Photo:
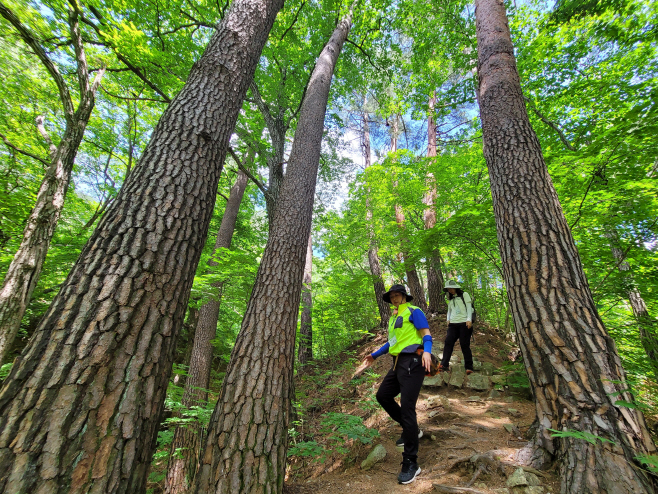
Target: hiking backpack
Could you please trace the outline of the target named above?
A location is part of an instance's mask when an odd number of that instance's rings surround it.
[[[475,307],[473,298],[471,296],[472,313],[472,317],[471,321],[473,325],[474,325],[476,321],[477,313]],[[460,298],[461,298],[465,308],[466,308],[465,299],[464,301],[463,293],[462,295],[458,295],[459,297]]]

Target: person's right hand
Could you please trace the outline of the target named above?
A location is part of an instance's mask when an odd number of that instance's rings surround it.
[[[371,354],[370,354],[365,357],[364,363],[366,366],[370,366],[375,360]]]

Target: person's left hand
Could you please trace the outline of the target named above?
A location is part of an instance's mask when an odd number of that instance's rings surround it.
[[[471,329],[470,328],[472,327],[472,323],[471,321],[467,321],[466,324],[467,328]]]
[[[427,352],[424,352],[422,356],[422,364],[426,371],[429,373],[431,369],[431,354]]]

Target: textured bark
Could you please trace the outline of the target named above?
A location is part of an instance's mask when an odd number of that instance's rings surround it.
[[[640,339],[654,371],[654,375],[658,376],[658,338],[656,334],[656,320],[650,316],[647,306],[640,292],[635,283],[630,264],[624,260],[624,254],[618,245],[618,239],[616,232],[612,231],[607,235],[610,240],[613,256],[618,263],[618,268],[620,272],[624,273],[623,284],[623,289],[629,301],[639,328]]]
[[[632,493],[653,492],[652,480],[634,464],[636,456],[656,453],[640,411],[614,405],[617,400],[632,401],[632,397],[619,382],[625,380],[625,374],[613,341],[609,336],[597,313],[577,251],[543,158],[538,140],[530,124],[524,103],[504,6],[501,0],[476,0],[479,90],[485,157],[488,165],[502,261],[509,300],[520,345],[534,394],[539,427],[535,438],[534,463],[557,461],[564,493]],[[584,431],[615,442],[594,444],[571,437],[552,439],[550,429]]]
[[[300,339],[298,351],[298,359],[301,367],[313,359],[312,344],[312,287],[312,236],[309,234],[308,246],[303,277],[301,321],[300,330]]]
[[[37,117],[37,127],[50,147],[50,164],[45,173],[32,210],[27,220],[21,243],[6,273],[0,295],[0,364],[2,363],[12,345],[40,275],[47,252],[64,205],[74,161],[95,104],[95,95],[105,69],[98,71],[94,81],[90,83],[86,57],[80,33],[78,15],[74,11],[69,12],[69,24],[76,57],[80,99],[77,110],[75,110],[66,83],[37,41],[10,9],[0,3],[0,14],[10,22],[46,66],[59,87],[66,123],[64,132],[58,146],[53,145],[43,125],[43,117]]]
[[[200,307],[199,312],[198,324],[196,329],[182,403],[183,407],[205,406],[207,401],[207,390],[209,386],[213,352],[212,341],[216,334],[222,291],[222,282],[212,284],[218,291],[217,298],[209,301]],[[202,431],[197,424],[189,424],[183,427],[176,427],[173,440],[165,485],[165,494],[181,494],[187,492],[191,485],[197,469]],[[239,210],[247,184],[248,178],[244,172],[239,171],[235,183],[231,189],[215,243],[215,250],[230,248]],[[208,263],[212,266],[218,265],[216,261],[212,260]]]
[[[447,305],[445,301],[445,294],[443,291],[444,281],[441,269],[440,254],[437,247],[434,247],[427,260],[427,287],[429,302],[428,312],[434,314],[447,312]],[[426,230],[432,229],[436,224],[436,215],[435,204],[437,195],[435,178],[432,173],[427,173],[427,180],[428,188],[423,201],[426,206],[424,213],[424,225]],[[436,128],[434,117],[435,96],[432,95],[429,101],[429,109],[427,135],[428,135],[428,147],[427,154],[428,158],[433,158],[437,156]]]
[[[282,1],[236,0],[218,27],[202,57],[195,64],[183,89],[163,114],[138,164],[97,228],[22,355],[17,360],[0,391],[0,493],[9,494],[23,492],[56,493],[143,493],[154,447],[177,338],[185,312],[194,274],[207,234],[224,157],[241,105],[261,52]]]
[[[372,206],[370,204],[370,188],[367,186],[366,199],[366,222],[368,230],[369,239],[368,258],[373,285],[374,294],[377,303],[380,320],[380,328],[387,328],[390,317],[390,305],[383,300],[383,296],[386,291],[382,275],[380,260],[378,254],[378,247],[376,237],[372,223],[373,221]],[[364,168],[367,169],[371,164],[371,151],[369,125],[369,115],[364,113],[362,119],[363,128],[362,133],[362,151],[364,159]]]
[[[209,426],[209,433],[193,493],[278,493],[282,491],[286,465],[287,433],[290,415],[292,384],[295,356],[295,340],[303,275],[308,244],[326,108],[332,76],[337,59],[351,26],[351,14],[340,21],[316,62],[302,106],[286,173],[272,221],[273,225],[239,335],[233,350],[220,396]]]

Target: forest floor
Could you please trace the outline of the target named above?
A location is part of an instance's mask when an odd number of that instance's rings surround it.
[[[433,484],[464,487],[473,476],[473,469],[466,465],[454,469],[456,463],[478,453],[492,452],[501,461],[505,474],[481,474],[471,486],[474,491],[489,494],[511,492],[506,489],[506,480],[517,468],[516,455],[528,442],[525,436],[535,417],[534,404],[520,393],[482,391],[445,385],[440,387],[423,387],[417,404],[418,422],[424,434],[420,441],[419,462],[422,472],[411,485],[398,485],[397,480],[402,457],[394,445],[401,433],[401,427],[390,419],[377,404],[374,396],[381,381],[391,365],[391,358],[379,358],[367,372],[358,375],[364,357],[385,342],[386,336],[380,334],[369,341],[361,341],[334,358],[317,363],[315,368],[297,379],[296,388],[299,402],[295,442],[300,446],[299,455],[292,456],[287,475],[285,492],[289,494],[414,493],[435,492]],[[493,328],[481,327],[475,333],[475,341],[472,345],[475,360],[492,363],[495,370],[510,370],[509,355],[514,352],[514,345]],[[370,444],[362,444],[358,439],[362,434],[357,428],[352,433],[356,439],[341,438],[336,431],[339,418],[332,421],[330,417],[334,412],[361,417],[365,426],[378,430],[379,434]],[[361,463],[376,444],[382,444],[387,451],[386,458],[368,470],[361,470]],[[429,322],[435,342],[444,341],[446,332],[445,315]],[[552,473],[540,476],[542,489],[531,492],[559,492],[559,482]]]

